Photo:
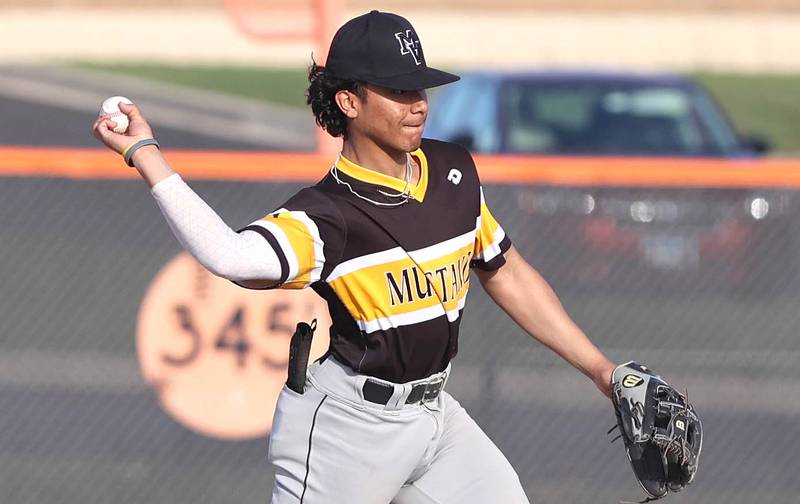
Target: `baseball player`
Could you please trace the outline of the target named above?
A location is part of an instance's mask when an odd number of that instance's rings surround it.
[[[456,356],[461,316],[473,271],[487,294],[527,332],[589,377],[607,397],[615,365],[602,354],[568,316],[550,287],[517,252],[487,206],[472,157],[458,145],[422,139],[428,109],[425,89],[457,81],[459,77],[427,66],[419,38],[410,23],[398,15],[373,11],[344,23],[333,39],[325,66],[311,65],[307,98],[318,124],[343,141],[341,152],[320,182],[302,190],[272,212],[237,232],[230,228],[174,172],[161,152],[145,119],[135,105],[120,105],[131,121],[127,135],[113,133],[114,123],[104,115],[94,123],[94,134],[141,173],[179,242],[210,271],[248,288],[312,288],[327,301],[332,319],[330,351],[308,368],[305,382],[283,389],[277,403],[268,455],[276,471],[272,503],[346,504],[516,504],[529,502],[512,466],[454,398],[445,391],[451,360]]]

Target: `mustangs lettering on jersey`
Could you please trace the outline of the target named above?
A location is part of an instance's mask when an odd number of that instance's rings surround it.
[[[375,206],[352,195],[354,191],[377,198],[408,189],[405,181],[374,172],[340,157],[336,167],[339,178],[347,182],[346,187],[328,176],[315,186],[303,190],[277,210],[245,228],[260,232],[276,251],[282,264],[281,287],[295,289],[311,286],[328,301],[334,325],[331,335],[332,351],[357,371],[398,382],[406,381],[441,371],[455,354],[459,320],[470,285],[469,268],[495,270],[504,263],[503,254],[512,244],[487,207],[474,165],[468,154],[458,146],[425,140],[422,148],[412,153],[421,169],[419,181],[411,187],[409,204],[388,208]],[[457,166],[460,181],[454,185],[452,173]]]

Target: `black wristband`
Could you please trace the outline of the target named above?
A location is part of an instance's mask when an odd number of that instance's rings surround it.
[[[144,146],[153,145],[160,149],[159,143],[153,138],[146,139],[140,140],[130,146],[123,151],[123,156],[125,161],[128,166],[133,167],[132,158],[134,153],[139,149]]]

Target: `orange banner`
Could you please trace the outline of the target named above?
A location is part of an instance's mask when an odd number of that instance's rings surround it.
[[[800,159],[770,159],[734,160],[691,158],[551,157],[543,156],[475,156],[483,183],[513,184],[517,183],[580,186],[665,186],[688,187],[800,187]],[[333,157],[307,153],[177,150],[170,150],[166,154],[172,166],[187,179],[312,182],[320,179],[334,161]],[[82,179],[129,179],[138,177],[136,171],[126,166],[120,157],[102,148],[94,149],[0,146],[0,176],[55,177]]]

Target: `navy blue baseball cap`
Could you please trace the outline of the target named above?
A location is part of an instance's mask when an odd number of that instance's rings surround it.
[[[374,10],[368,13],[352,19],[343,25],[334,36],[329,50],[325,70],[329,75],[343,79],[352,79],[398,90],[420,90],[439,86],[460,80],[459,76],[436,69],[427,66],[419,38],[410,22],[399,15]]]

